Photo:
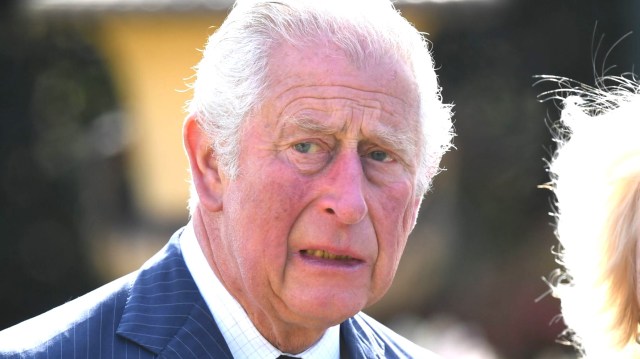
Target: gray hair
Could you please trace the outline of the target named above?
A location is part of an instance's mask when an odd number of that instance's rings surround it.
[[[451,106],[443,104],[427,41],[410,23],[399,14],[389,0],[351,0],[347,1],[329,0],[238,0],[221,27],[209,38],[202,60],[196,67],[196,79],[193,85],[194,96],[188,105],[189,115],[197,118],[199,124],[210,138],[221,168],[231,179],[238,174],[239,141],[243,124],[249,113],[261,104],[267,84],[267,67],[270,54],[278,44],[283,42],[295,45],[309,44],[326,36],[358,64],[364,64],[385,57],[406,62],[411,69],[418,88],[421,130],[416,195],[423,196],[430,187],[432,178],[440,171],[439,164],[444,153],[450,148],[453,135],[451,119]],[[197,195],[192,189],[192,208]]]

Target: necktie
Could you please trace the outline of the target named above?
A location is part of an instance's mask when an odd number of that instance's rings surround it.
[[[285,355],[281,355],[276,359],[300,359],[302,358],[293,357]]]

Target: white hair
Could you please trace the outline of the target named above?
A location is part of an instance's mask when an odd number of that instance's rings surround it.
[[[640,230],[640,86],[634,77],[608,77],[599,80],[597,88],[579,85],[566,79],[560,79],[560,84],[569,84],[569,88],[559,90],[565,98],[560,127],[555,134],[559,147],[550,165],[552,185],[556,198],[557,236],[562,246],[557,258],[563,268],[554,289],[554,294],[560,298],[563,318],[569,329],[572,343],[586,358],[640,358],[640,346],[637,342],[639,315],[637,281],[637,248]]]
[[[387,57],[408,64],[418,88],[422,133],[420,137],[421,147],[416,155],[420,159],[416,187],[416,195],[423,196],[429,188],[432,179],[439,171],[439,164],[443,154],[450,148],[453,134],[451,119],[451,107],[442,103],[439,87],[427,41],[414,27],[395,10],[391,2],[386,0],[238,0],[221,27],[209,38],[202,60],[196,67],[196,79],[193,85],[194,96],[188,105],[189,116],[194,116],[210,138],[222,171],[232,178],[238,174],[239,141],[243,124],[249,113],[260,105],[267,89],[267,72],[269,56],[281,42],[296,45],[312,44],[323,38],[329,38],[357,64],[363,64]],[[190,208],[194,209],[198,194],[192,189]]]

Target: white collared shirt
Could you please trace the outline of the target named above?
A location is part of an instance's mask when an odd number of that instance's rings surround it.
[[[184,260],[198,288],[214,318],[232,354],[235,359],[274,359],[282,354],[307,359],[340,359],[340,330],[338,325],[329,328],[318,342],[303,352],[297,354],[283,353],[273,346],[259,333],[242,307],[226,289],[210,267],[200,247],[195,235],[192,222],[189,222],[180,236],[180,243]]]

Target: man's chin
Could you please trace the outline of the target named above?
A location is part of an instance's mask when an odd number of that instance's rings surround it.
[[[306,319],[311,324],[312,322],[321,323],[327,328],[341,323],[356,314],[369,304],[367,298],[355,298],[348,296],[336,294],[325,294],[323,295],[313,296],[309,295],[292,301],[287,304],[290,309],[300,317]]]

